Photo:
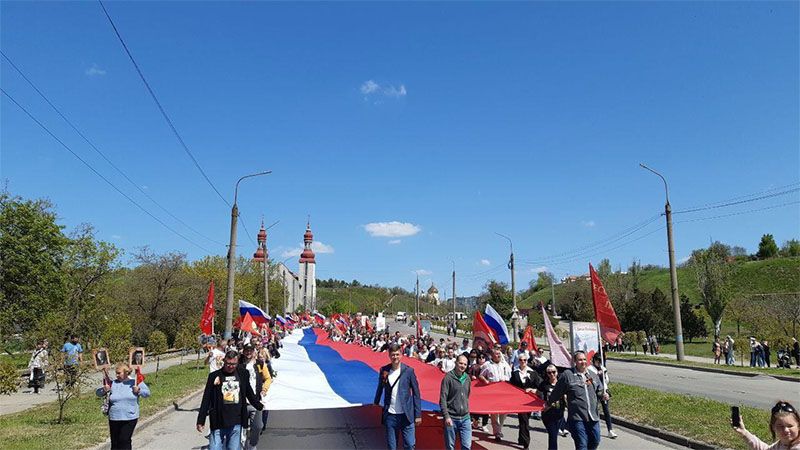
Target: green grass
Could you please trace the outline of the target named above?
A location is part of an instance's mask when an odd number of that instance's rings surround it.
[[[65,424],[54,424],[58,414],[57,403],[50,403],[17,413],[0,416],[0,440],[4,449],[8,450],[40,448],[54,449],[71,449],[88,447],[104,441],[108,436],[108,419],[100,411],[101,399],[95,396],[94,391],[88,389],[80,398],[72,399],[67,405],[65,413]],[[202,386],[208,374],[207,368],[201,366],[195,370],[195,361],[178,366],[174,366],[159,372],[157,379],[155,373],[147,374],[146,382],[151,390],[151,397],[141,399],[140,420],[155,413],[170,404]]]
[[[764,375],[781,375],[800,379],[800,370],[796,369],[760,368],[752,368],[748,366],[740,366],[738,354],[737,357],[737,364],[729,366],[722,364],[703,363],[688,361],[680,361],[654,356],[646,356],[640,353],[638,356],[631,354],[608,353],[609,359],[624,359],[629,360],[655,362],[670,365],[696,367],[719,369],[738,372],[759,374]]]
[[[623,417],[636,423],[655,427],[666,430],[724,448],[743,449],[748,448],[740,436],[730,427],[730,405],[724,403],[693,396],[667,393],[618,383],[611,384],[612,399],[610,408],[612,416]],[[766,442],[772,442],[768,427],[770,415],[769,411],[742,405],[741,412],[743,421],[748,430]]]

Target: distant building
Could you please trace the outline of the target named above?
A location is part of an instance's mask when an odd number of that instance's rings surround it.
[[[283,283],[287,298],[286,305],[286,312],[291,312],[295,311],[300,307],[309,311],[317,309],[316,281],[316,266],[315,255],[311,247],[313,240],[313,234],[311,231],[309,221],[304,236],[304,248],[300,256],[299,263],[299,269],[297,274],[288,269],[283,263],[279,263],[277,268],[278,276]]]
[[[440,300],[439,296],[439,292],[438,290],[432,282],[431,285],[426,294],[426,300],[430,303],[438,305]]]
[[[590,278],[589,274],[585,274],[581,275],[573,275],[567,276],[561,279],[562,284],[563,283],[570,283],[582,280],[588,281]]]

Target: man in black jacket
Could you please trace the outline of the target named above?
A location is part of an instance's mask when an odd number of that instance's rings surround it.
[[[400,346],[396,343],[391,343],[388,348],[388,352],[391,363],[381,368],[374,400],[375,405],[379,404],[382,396],[384,401],[382,411],[382,423],[385,427],[385,436],[389,450],[397,450],[397,433],[402,432],[404,450],[411,450],[415,449],[415,425],[421,424],[421,400],[418,382],[413,368],[401,363],[401,355]]]
[[[238,354],[234,351],[228,351],[225,356],[223,368],[209,374],[199,412],[196,427],[199,432],[203,432],[207,415],[209,417],[211,430],[209,446],[209,450],[240,449],[241,430],[247,423],[248,418],[247,401],[261,411],[263,407],[258,396],[250,386],[248,372],[238,367]]]

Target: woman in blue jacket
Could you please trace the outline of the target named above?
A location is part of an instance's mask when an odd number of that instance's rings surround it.
[[[109,383],[107,378],[103,386],[95,391],[98,396],[109,394],[109,407],[108,411],[111,449],[132,449],[132,436],[139,417],[139,397],[150,397],[149,387],[143,382],[137,384],[135,379],[128,378],[132,371],[128,364],[122,363],[116,366],[116,379]]]

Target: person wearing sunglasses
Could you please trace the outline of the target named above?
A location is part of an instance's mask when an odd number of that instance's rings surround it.
[[[558,446],[558,438],[560,434],[564,436],[562,431],[565,427],[564,418],[564,403],[563,399],[555,399],[551,395],[558,380],[558,372],[556,367],[552,364],[548,364],[544,371],[546,378],[539,386],[537,393],[544,402],[553,406],[542,414],[542,421],[548,433],[548,450],[557,450]]]
[[[518,367],[512,373],[510,380],[511,384],[525,391],[526,395],[536,395],[538,387],[542,381],[537,372],[532,369],[528,364],[529,359],[528,352],[517,354]],[[522,446],[524,450],[528,450],[530,443],[530,431],[529,420],[532,413],[518,413],[519,428],[518,429],[518,444]]]
[[[477,380],[486,364],[487,359],[485,354],[480,347],[477,351],[476,361],[472,364],[468,370],[471,380]],[[473,428],[478,429],[484,432],[488,432],[488,426],[489,416],[485,414],[471,414],[473,422]]]
[[[783,401],[779,401],[771,410],[771,416],[769,424],[770,431],[773,439],[777,439],[777,441],[770,445],[764,442],[746,429],[742,418],[740,417],[738,426],[732,423],[734,430],[742,436],[751,450],[800,450],[800,416],[795,408],[787,402]]]

